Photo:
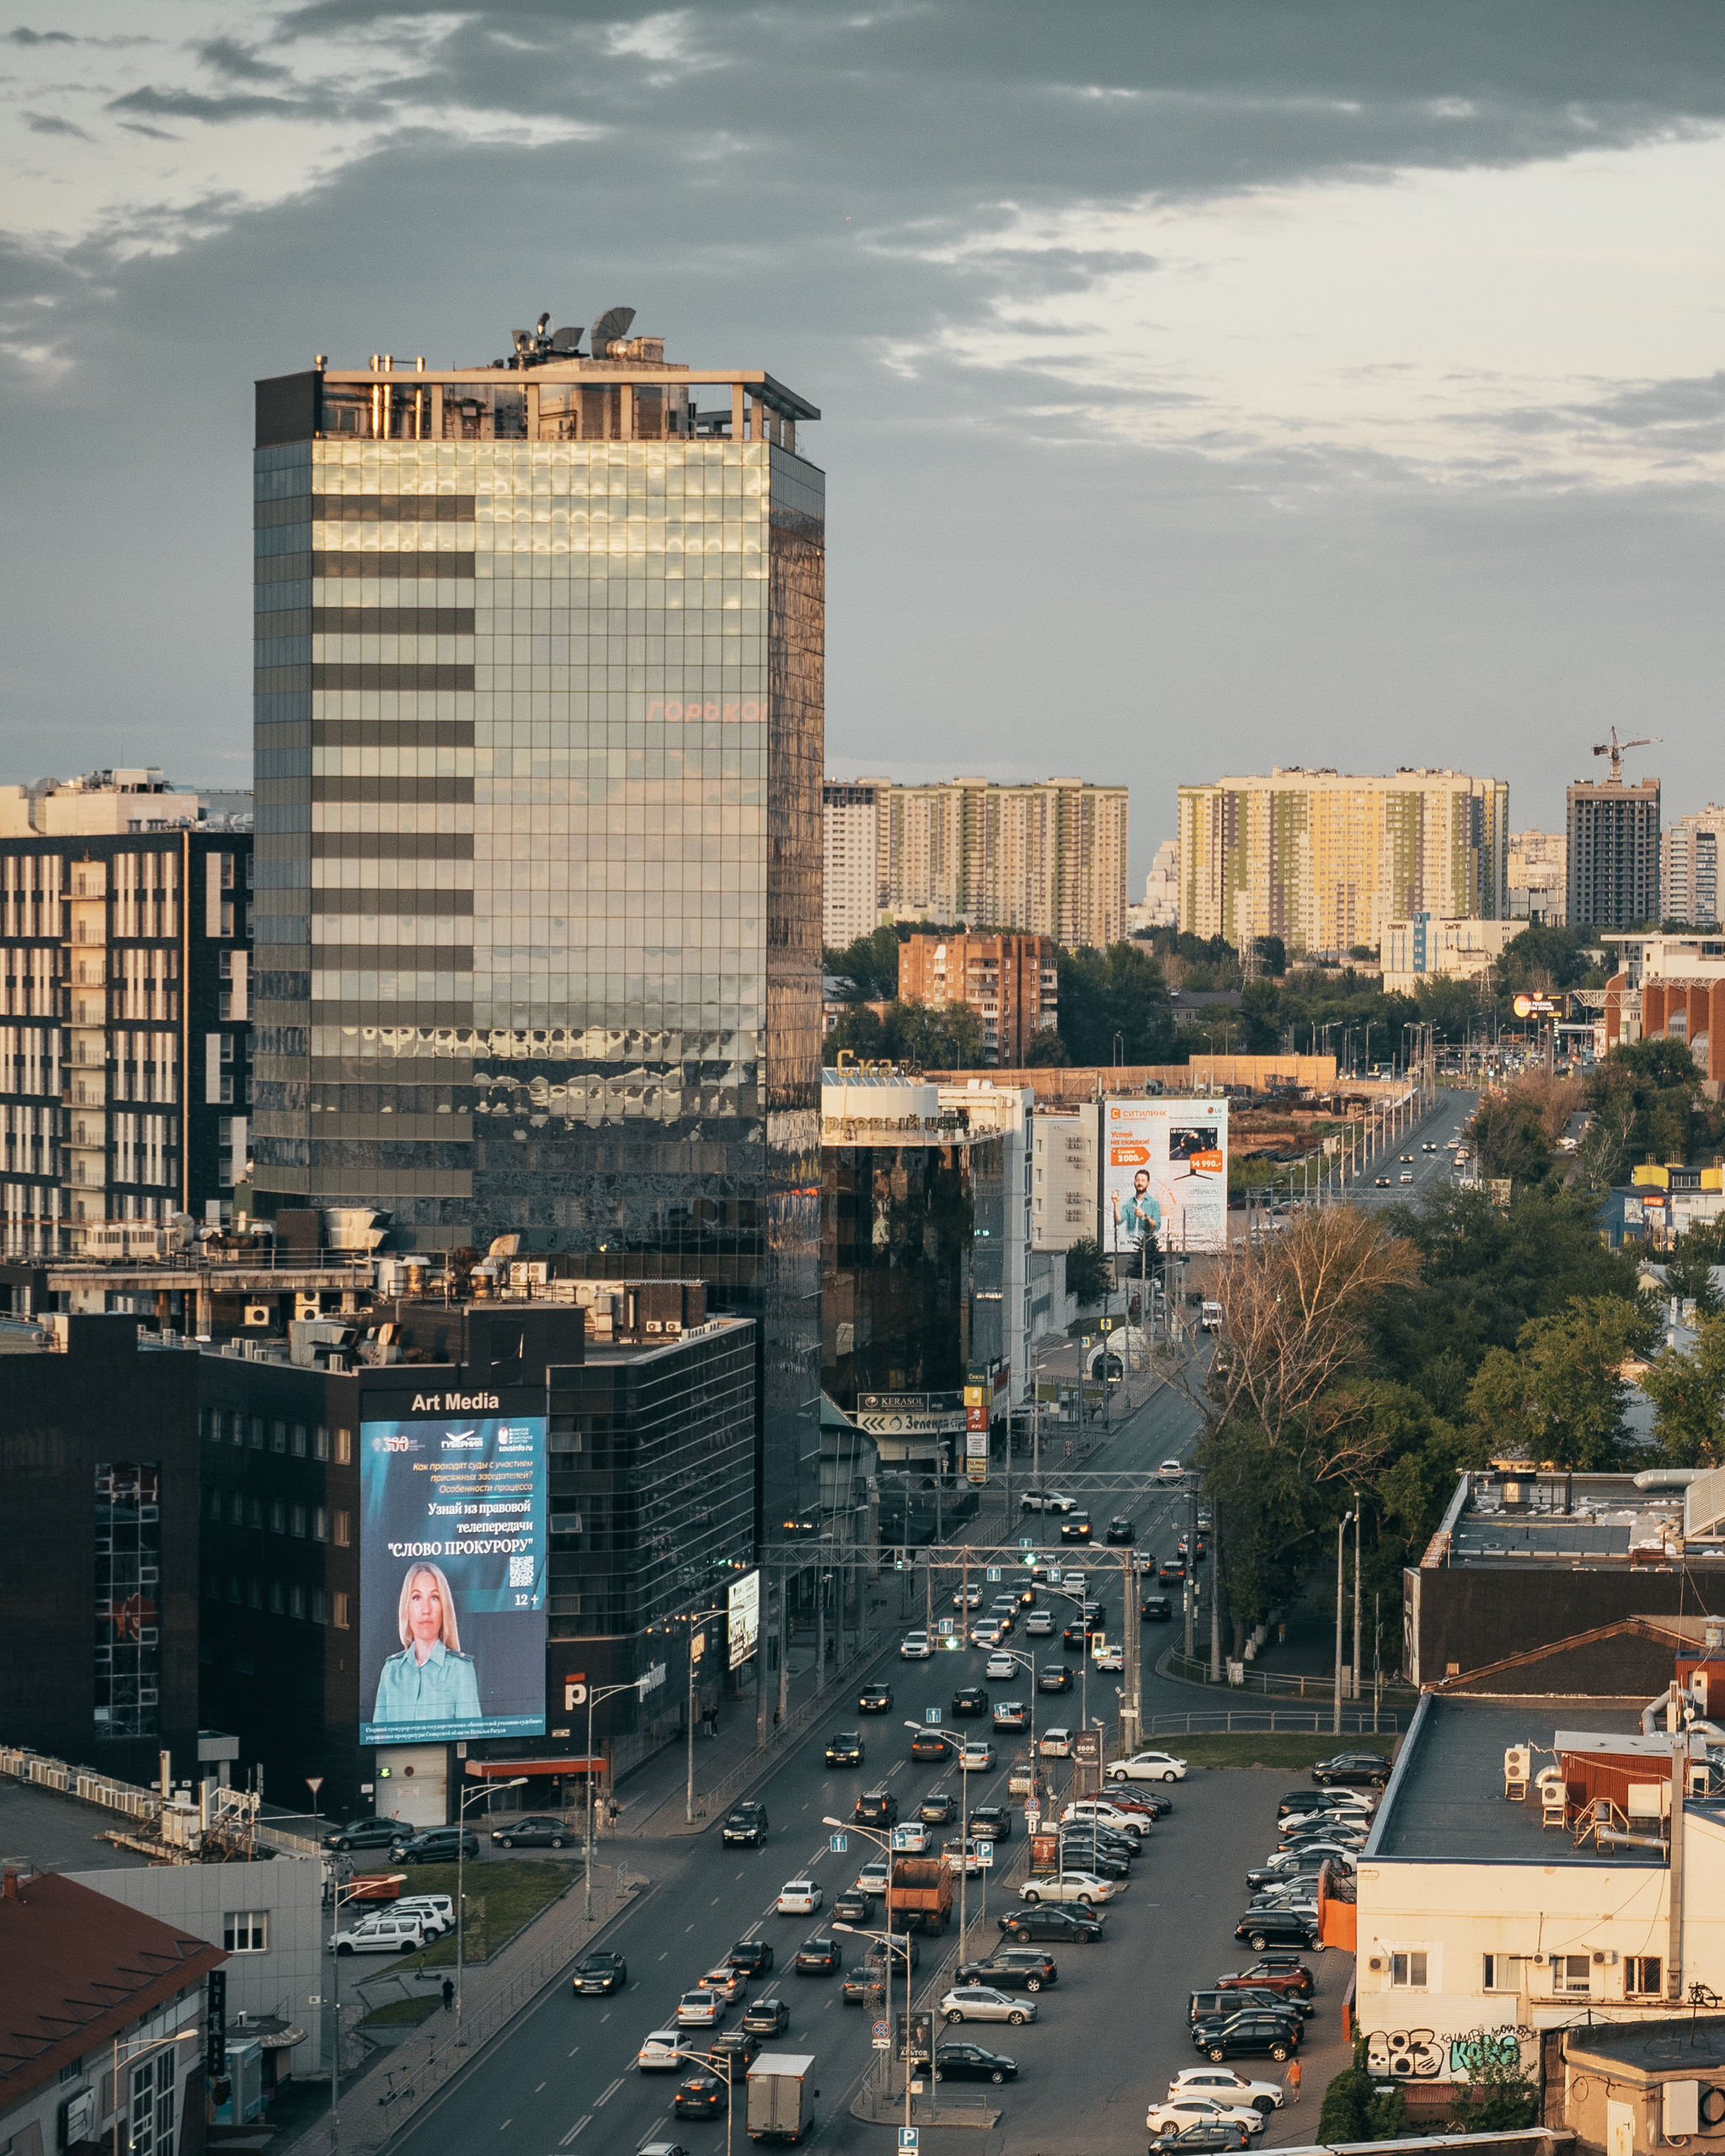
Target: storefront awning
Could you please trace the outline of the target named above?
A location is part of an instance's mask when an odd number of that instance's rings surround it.
[[[596,1777],[606,1773],[607,1763],[602,1757],[595,1756],[590,1761],[585,1757],[506,1760],[490,1758],[481,1760],[468,1759],[464,1764],[466,1775],[475,1778],[510,1780],[519,1775],[540,1776],[585,1776],[590,1769]]]

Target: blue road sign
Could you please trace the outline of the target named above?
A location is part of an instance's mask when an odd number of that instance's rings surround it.
[[[1002,1577],[1001,1569],[999,1566],[991,1566],[986,1568],[986,1580],[992,1584],[1000,1582]]]
[[[1025,1550],[1033,1550],[1037,1546],[1033,1537],[1024,1536],[1020,1538],[1019,1547]]]
[[[942,1721],[942,1710],[937,1707],[931,1707],[925,1710],[926,1722],[931,1726],[939,1726]]]
[[[831,1853],[844,1854],[847,1851],[848,1837],[841,1833],[834,1833],[830,1838],[830,1849]]]

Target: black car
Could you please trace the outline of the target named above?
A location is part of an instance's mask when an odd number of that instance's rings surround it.
[[[945,1758],[950,1748],[951,1740],[939,1730],[921,1728],[914,1733],[910,1753],[913,1759],[937,1760]]]
[[[724,1821],[721,1831],[722,1844],[761,1847],[767,1838],[769,1822],[766,1807],[760,1803],[746,1802],[734,1806]]]
[[[775,1995],[756,1999],[745,2009],[740,2026],[756,2036],[777,2036],[788,2028],[789,2015],[788,2005]]]
[[[1187,1567],[1183,1557],[1163,1558],[1157,1569],[1158,1584],[1166,1585],[1183,1584],[1186,1579]]]
[[[985,1689],[976,1686],[965,1686],[956,1690],[952,1698],[951,1710],[954,1716],[981,1716],[988,1711],[989,1702]]]
[[[446,1827],[429,1829],[419,1834],[398,1839],[391,1848],[392,1861],[408,1864],[455,1863],[458,1851],[470,1860],[479,1855],[479,1842],[473,1831]]]
[[[974,1838],[1001,1841],[1010,1839],[1012,1833],[1013,1816],[1010,1806],[997,1802],[973,1806],[969,1815],[966,1831]]]
[[[950,1823],[956,1809],[956,1801],[950,1793],[935,1790],[925,1795],[919,1806],[919,1817],[924,1823],[938,1825]]]
[[[1005,1989],[1038,1993],[1055,1981],[1055,1966],[1051,1956],[1023,1955],[1011,1949],[980,1959],[959,1963],[956,1980],[960,1983],[975,1983]]]
[[[933,2079],[937,2082],[950,2079],[983,2079],[996,2084],[1017,2078],[1018,2070],[1015,2060],[991,2052],[978,2044],[949,2043],[936,2047],[932,2063]]]
[[[846,2004],[870,2005],[883,1994],[884,1982],[884,1972],[875,1965],[863,1964],[845,1971],[841,1986],[841,2001]]]
[[[1143,1621],[1171,1622],[1172,1614],[1172,1604],[1168,1597],[1158,1593],[1143,1597],[1140,1605],[1140,1615]]]
[[[491,1829],[491,1840],[505,1849],[515,1846],[548,1846],[558,1849],[580,1838],[578,1831],[556,1815],[529,1815],[507,1820]]]
[[[1390,1763],[1378,1753],[1357,1752],[1343,1753],[1318,1764],[1312,1770],[1313,1781],[1322,1786],[1332,1784],[1381,1788],[1388,1783],[1391,1770]]]
[[[1063,1665],[1046,1665],[1038,1673],[1037,1684],[1039,1691],[1048,1693],[1065,1693],[1073,1689],[1074,1681],[1071,1671]]]
[[[855,1924],[866,1923],[871,1916],[873,1906],[871,1897],[859,1890],[851,1887],[838,1896],[832,1905],[832,1914],[836,1921]]]
[[[741,1970],[750,1977],[757,1977],[772,1971],[774,1966],[774,1950],[771,1944],[763,1940],[741,1940],[733,1946],[726,1958],[729,1966]]]
[[[1092,1870],[1100,1877],[1118,1880],[1130,1879],[1130,1863],[1123,1856],[1082,1840],[1073,1842],[1061,1839],[1060,1849],[1063,1868],[1068,1871]]]
[[[1291,1911],[1270,1909],[1250,1911],[1236,1929],[1235,1937],[1249,1942],[1254,1951],[1262,1953],[1268,1945],[1291,1945],[1308,1951],[1318,1944],[1316,1921]]]
[[[324,1847],[339,1851],[393,1847],[403,1838],[400,1821],[363,1817],[334,1830],[324,1836]]]
[[[577,1965],[571,1979],[574,1995],[603,1995],[622,1988],[628,1983],[627,1963],[622,1955],[607,1951],[595,1951],[586,1955]]]
[[[1253,2009],[1220,2020],[1193,2025],[1191,2034],[1194,2046],[1214,2063],[1240,2053],[1266,2053],[1279,2063],[1299,2050],[1300,2027],[1284,2016]]]
[[[1058,1905],[1039,1905],[1012,1911],[997,1919],[998,1929],[1006,1940],[1027,1943],[1040,1940],[1093,1943],[1103,1937],[1104,1917],[1103,1913],[1075,1911]]]
[[[1062,1636],[1062,1646],[1067,1652],[1081,1652],[1085,1651],[1090,1635],[1090,1629],[1087,1621],[1081,1619],[1066,1625]]]
[[[722,2116],[727,2109],[727,2089],[722,2079],[704,2069],[697,2069],[678,2085],[673,2102],[673,2115],[679,2118],[707,2118]]]
[[[798,1951],[793,1966],[797,1975],[830,1975],[837,1972],[841,1963],[838,1945],[832,1937],[817,1935],[806,1940]]]
[[[713,2037],[708,2048],[708,2062],[716,2065],[722,2062],[731,2063],[734,2073],[745,2073],[748,2067],[759,2054],[761,2048],[757,2035],[744,2025],[735,2030],[721,2031]]]
[[[1150,2156],[1163,2156],[1163,2152],[1190,2152],[1190,2156],[1211,2156],[1211,2153],[1241,2149],[1248,2146],[1248,2129],[1242,2125],[1219,2118],[1212,2121],[1199,2121],[1177,2131],[1152,2135],[1148,2144]]]
[[[1062,1517],[1059,1534],[1062,1542],[1088,1542],[1092,1538],[1092,1524],[1087,1513],[1075,1512]]]
[[[1281,2015],[1296,2025],[1310,2017],[1316,2010],[1311,2002],[1298,1995],[1262,1989],[1226,1988],[1193,1992],[1188,1998],[1188,2021],[1194,2024],[1228,2019],[1235,2013],[1249,2009]]]
[[[864,1748],[860,1732],[837,1732],[829,1740],[825,1748],[825,1764],[829,1766],[861,1766],[864,1758]]]
[[[868,1713],[883,1713],[890,1711],[893,1705],[893,1694],[890,1686],[883,1681],[876,1680],[862,1686],[857,1702],[859,1711]]]
[[[853,1818],[857,1822],[884,1828],[895,1824],[900,1815],[897,1798],[889,1790],[875,1790],[862,1792],[857,1798],[853,1807]]]
[[[1124,1516],[1116,1516],[1110,1519],[1105,1533],[1105,1540],[1108,1545],[1131,1545],[1135,1539],[1135,1528],[1130,1518]]]
[[[1277,1817],[1279,1821],[1306,1813],[1327,1812],[1333,1808],[1333,1800],[1326,1790],[1320,1788],[1306,1788],[1286,1791],[1279,1801]]]

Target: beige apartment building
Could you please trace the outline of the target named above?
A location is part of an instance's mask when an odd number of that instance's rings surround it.
[[[909,937],[899,947],[899,1000],[935,1005],[965,1003],[975,1012],[982,1030],[982,1062],[988,1067],[1022,1068],[1038,1032],[1056,1026],[1058,1013],[1057,946],[1045,936],[953,933],[946,936],[920,935]]]
[[[1518,921],[1559,926],[1567,925],[1567,840],[1565,834],[1529,830],[1510,835],[1507,858],[1508,911]]]
[[[873,785],[825,780],[823,787],[823,947],[841,949],[871,933],[879,923],[879,894],[877,789]]]
[[[1382,777],[1279,766],[1266,776],[1228,777],[1179,788],[1180,928],[1204,937],[1221,936],[1238,948],[1259,936],[1279,935],[1292,951],[1340,955],[1359,944],[1377,948],[1387,921],[1425,911],[1438,918],[1502,918],[1507,911],[1508,783],[1445,770],[1407,769]]]
[[[1014,931],[1049,937],[1063,946],[1104,947],[1127,934],[1127,788],[1062,777],[1023,785],[997,784],[977,776],[908,787],[879,777],[858,780],[841,789],[850,794],[870,790],[875,798],[877,919],[971,923],[997,931]],[[848,877],[859,846],[836,805],[828,820],[827,878],[836,885]]]

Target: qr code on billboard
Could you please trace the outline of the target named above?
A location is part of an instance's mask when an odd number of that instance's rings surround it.
[[[534,1560],[531,1555],[517,1555],[510,1556],[509,1562],[509,1584],[511,1588],[531,1588],[534,1582]]]

